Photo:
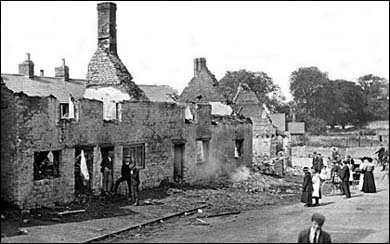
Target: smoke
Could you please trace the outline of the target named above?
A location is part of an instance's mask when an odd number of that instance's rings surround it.
[[[250,169],[244,165],[238,167],[238,165],[232,162],[229,163],[222,159],[220,159],[211,154],[210,153],[208,162],[206,162],[199,167],[198,168],[198,173],[196,176],[196,181],[204,182],[208,182],[224,180],[229,180],[233,182],[238,182],[246,180],[250,177]]]
[[[246,166],[242,166],[238,168],[230,175],[230,177],[233,182],[237,182],[244,181],[248,179],[250,175],[250,171]]]

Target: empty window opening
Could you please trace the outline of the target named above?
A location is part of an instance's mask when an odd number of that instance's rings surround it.
[[[65,119],[69,117],[69,104],[67,103],[61,103],[60,106],[60,113],[61,119],[64,119],[65,117]]]
[[[145,144],[141,143],[142,144],[135,144],[123,147],[123,158],[129,156],[130,156],[132,162],[135,162],[137,168],[145,168]]]
[[[209,158],[209,141],[203,140],[196,140],[197,156],[197,162],[207,162]]]
[[[235,158],[239,158],[242,157],[243,153],[243,144],[244,140],[242,139],[238,139],[236,140],[235,141]]]
[[[119,103],[117,103],[113,100],[103,99],[103,119],[108,121],[113,120],[115,121],[116,120],[120,121],[121,119],[121,104]]]
[[[76,109],[74,104],[71,99],[70,99],[69,103],[60,103],[60,119],[74,119],[75,117],[75,113]]]
[[[34,180],[50,179],[59,177],[59,164],[61,151],[43,151],[41,152],[34,152]]]

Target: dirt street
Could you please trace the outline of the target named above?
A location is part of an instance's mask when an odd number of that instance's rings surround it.
[[[389,242],[389,184],[387,178],[383,181],[384,172],[376,171],[375,175],[378,193],[372,194],[367,194],[351,188],[352,199],[343,199],[343,195],[337,195],[321,198],[321,206],[312,208],[305,208],[300,204],[296,202],[286,206],[264,206],[255,210],[243,211],[239,214],[208,218],[202,218],[206,223],[196,220],[197,216],[185,216],[139,230],[130,231],[103,241],[106,242],[146,242],[150,243],[158,242],[247,242],[296,243],[299,231],[310,226],[310,217],[315,211],[326,215],[326,220],[323,228],[331,234],[332,242],[339,243],[354,243],[358,242],[377,243]]]

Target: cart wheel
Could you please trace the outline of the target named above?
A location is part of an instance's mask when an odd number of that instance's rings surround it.
[[[322,186],[322,194],[326,196],[328,195],[332,195],[335,191],[335,187],[332,182],[324,182],[324,184]]]

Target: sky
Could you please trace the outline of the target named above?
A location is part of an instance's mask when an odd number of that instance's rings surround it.
[[[268,74],[281,89],[287,100],[291,100],[289,89],[289,78],[292,72],[301,67],[317,66],[322,72],[328,72],[330,79],[341,79],[356,81],[358,77],[371,73],[389,79],[389,1],[347,2],[332,1],[326,2],[276,2],[236,1],[223,2],[203,1],[174,2],[132,1],[128,2],[112,1],[117,4],[117,41],[119,57],[126,66],[137,84],[147,84],[168,85],[181,92],[188,84],[193,76],[193,58],[205,57],[210,71],[220,80],[226,72],[244,69],[251,71],[262,71]],[[97,47],[97,14],[96,5],[103,1],[74,1],[70,2],[30,1],[1,1],[1,73],[18,73],[18,64],[26,60],[26,53],[30,53],[35,66],[35,74],[39,76],[39,70],[44,68],[45,76],[54,76],[54,68],[61,65],[61,59],[65,58],[70,74],[70,78],[86,78],[88,64]]]

